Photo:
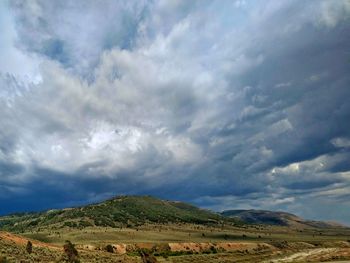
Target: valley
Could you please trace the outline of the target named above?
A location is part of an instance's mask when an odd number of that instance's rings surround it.
[[[339,225],[310,221],[289,214],[286,222],[286,214],[267,212],[245,212],[245,216],[253,217],[260,223],[245,222],[243,217],[229,217],[180,202],[162,200],[147,196],[121,196],[100,203],[81,207],[35,213],[16,214],[0,217],[0,254],[2,262],[52,262],[69,262],[64,253],[63,248],[67,240],[74,244],[79,254],[79,262],[153,262],[141,258],[142,253],[152,256],[156,262],[311,262],[342,260],[350,260],[350,229]],[[30,255],[24,250],[29,239],[33,245],[33,251]]]

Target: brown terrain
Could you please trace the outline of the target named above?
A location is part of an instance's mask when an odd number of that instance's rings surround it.
[[[157,262],[267,262],[271,262],[275,263],[282,262],[330,262],[342,260],[344,262],[350,262],[350,243],[345,241],[331,242],[324,243],[321,247],[305,242],[282,242],[270,244],[265,242],[219,242],[215,243],[205,242],[182,242],[160,243],[149,243],[145,242],[129,244],[123,243],[112,244],[113,252],[106,252],[105,247],[86,244],[76,245],[80,256],[80,262],[147,262],[139,256],[139,251],[154,251],[159,252],[156,258]],[[0,253],[7,256],[5,261],[5,257],[0,257],[0,262],[66,262],[63,252],[62,246],[47,243],[24,237],[6,232],[0,232]],[[28,241],[31,241],[33,245],[33,253],[29,255],[24,249]],[[170,256],[165,256],[165,252]]]
[[[22,245],[20,246],[26,245],[28,241],[31,241],[34,247],[48,248],[51,249],[58,250],[62,250],[62,247],[57,246],[55,245],[42,242],[36,240],[30,239],[17,235],[7,232],[0,231],[0,240],[2,240],[14,243],[17,245]]]

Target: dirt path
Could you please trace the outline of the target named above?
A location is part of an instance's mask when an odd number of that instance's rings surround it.
[[[313,249],[309,249],[304,251],[294,253],[294,254],[277,259],[266,261],[267,262],[279,263],[286,262],[290,262],[311,261],[316,261],[322,259],[326,259],[327,257],[332,258],[332,256],[334,256],[339,255],[342,251],[343,253],[342,249],[338,248],[317,248]],[[350,261],[346,261],[344,262],[348,262]]]
[[[54,245],[45,243],[35,240],[29,239],[7,232],[0,231],[0,240],[3,239],[3,240],[13,242],[19,245],[26,245],[28,241],[31,241],[34,247],[43,247],[58,250],[62,250],[62,248]]]

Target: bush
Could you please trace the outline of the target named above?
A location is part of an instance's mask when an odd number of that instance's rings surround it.
[[[156,263],[158,262],[156,258],[150,253],[146,250],[142,249],[141,250],[140,248],[139,253],[141,257],[142,262],[145,263]]]
[[[71,242],[67,240],[65,245],[63,246],[65,254],[66,254],[68,258],[68,262],[72,262],[77,263],[79,262],[78,257],[78,252],[75,247],[75,245],[71,243]]]
[[[106,217],[99,217],[94,219],[94,223],[96,226],[109,227],[115,227],[115,223],[110,218]]]
[[[272,245],[276,247],[276,248],[283,249],[288,248],[289,246],[288,242],[284,240],[280,241],[274,241],[270,243]]]
[[[215,254],[218,253],[217,248],[213,246],[211,246],[210,249],[211,252]]]
[[[63,226],[65,226],[73,228],[77,228],[78,226],[76,222],[75,222],[68,221],[64,222]]]
[[[32,243],[31,241],[28,241],[26,246],[26,250],[28,254],[31,254],[32,252],[32,246],[33,248]]]
[[[109,246],[108,244],[105,248],[106,251],[110,253],[114,253],[114,251],[113,246],[109,244]]]
[[[83,228],[93,226],[93,224],[87,221],[82,220],[80,221],[79,222],[79,227]]]

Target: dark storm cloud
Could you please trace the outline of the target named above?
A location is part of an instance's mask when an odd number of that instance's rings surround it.
[[[0,100],[4,106],[0,112],[1,213],[18,210],[33,210],[83,204],[100,200],[118,194],[150,194],[164,198],[184,200],[215,209],[236,208],[263,208],[287,210],[313,218],[346,220],[347,215],[334,210],[334,219],[322,207],[325,202],[342,209],[348,208],[346,193],[350,186],[349,154],[350,144],[350,107],[348,102],[350,77],[349,25],[350,3],[345,1],[233,1],[215,2],[191,1],[129,2],[98,1],[50,2],[46,1],[12,2],[4,17],[6,32],[1,54],[11,54],[13,64],[0,66]],[[26,61],[27,69],[19,62]],[[7,200],[14,200],[11,207]]]

